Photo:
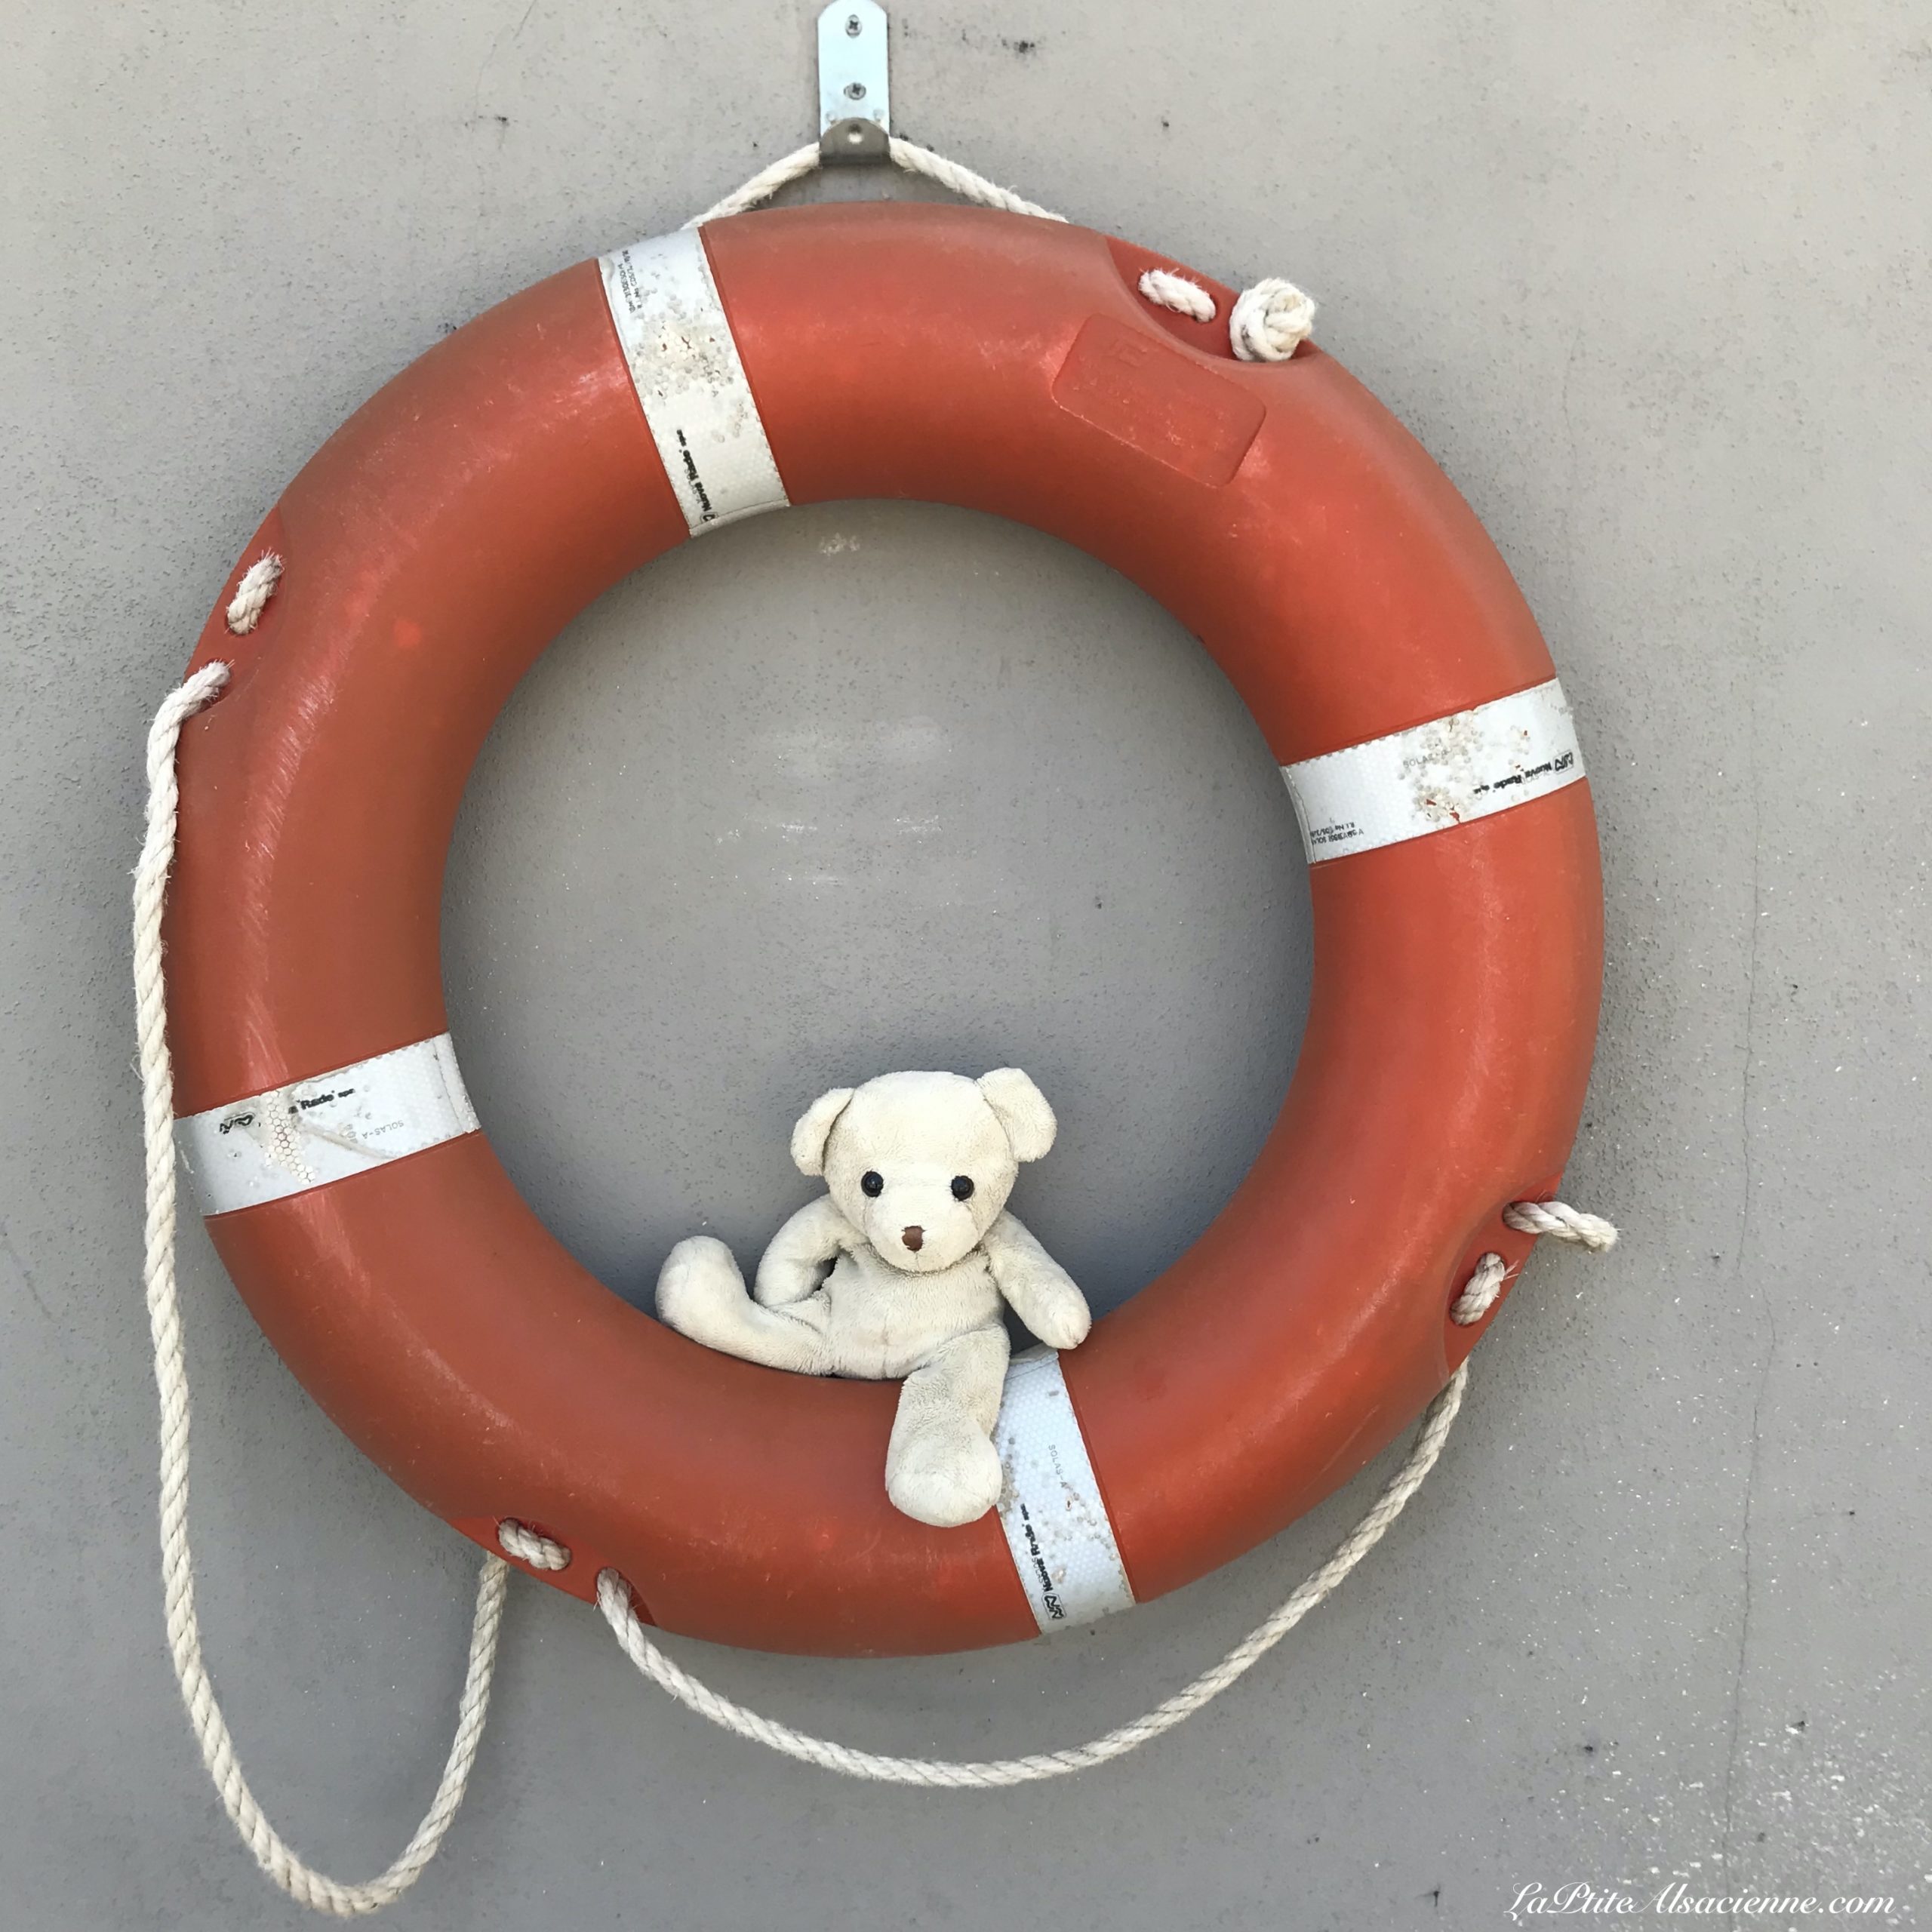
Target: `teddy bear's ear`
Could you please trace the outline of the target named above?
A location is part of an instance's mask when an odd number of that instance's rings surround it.
[[[823,1174],[825,1149],[832,1127],[854,1097],[854,1089],[840,1088],[830,1091],[814,1102],[794,1127],[789,1149],[795,1164],[804,1174],[814,1177]]]
[[[1002,1068],[987,1072],[976,1083],[1003,1126],[1018,1161],[1029,1161],[1041,1158],[1051,1149],[1057,1132],[1057,1119],[1046,1099],[1029,1075],[1017,1068]]]

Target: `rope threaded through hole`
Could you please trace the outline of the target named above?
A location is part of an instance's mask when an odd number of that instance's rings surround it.
[[[568,1567],[574,1554],[568,1546],[551,1539],[514,1518],[506,1518],[497,1524],[497,1540],[504,1552],[537,1571],[557,1572]]]
[[[254,629],[274,594],[285,568],[281,556],[272,552],[260,556],[245,572],[225,611],[227,629],[235,635],[245,635]]]

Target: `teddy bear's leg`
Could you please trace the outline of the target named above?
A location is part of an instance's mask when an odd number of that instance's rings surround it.
[[[905,1380],[888,1447],[885,1478],[889,1498],[904,1513],[935,1526],[953,1527],[976,1520],[996,1502],[1001,1487],[1001,1465],[989,1437],[998,1414],[1010,1350],[1004,1328],[975,1331],[947,1344]]]
[[[675,1245],[661,1269],[657,1290],[657,1312],[668,1325],[705,1346],[769,1367],[804,1374],[829,1374],[832,1363],[825,1337],[829,1310],[826,1296],[817,1294],[781,1309],[766,1309],[751,1300],[735,1258],[724,1244],[712,1237],[689,1237]]]

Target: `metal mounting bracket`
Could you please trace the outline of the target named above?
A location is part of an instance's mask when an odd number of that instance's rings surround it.
[[[833,0],[818,16],[817,33],[820,159],[825,164],[879,161],[888,158],[890,128],[888,17],[876,0]]]

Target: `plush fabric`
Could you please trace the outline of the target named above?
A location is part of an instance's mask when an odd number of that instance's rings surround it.
[[[792,1156],[803,1173],[825,1177],[829,1191],[790,1217],[765,1250],[749,1293],[730,1249],[709,1236],[681,1241],[663,1264],[656,1291],[660,1318],[695,1341],[768,1366],[805,1374],[903,1380],[884,1469],[888,1493],[897,1508],[924,1522],[947,1527],[976,1520],[997,1501],[1002,1478],[992,1441],[1009,1354],[1002,1300],[1042,1342],[1064,1350],[1084,1340],[1091,1318],[1079,1288],[1004,1206],[1022,1162],[1043,1157],[1055,1138],[1056,1118],[1033,1081],[1017,1069],[1000,1069],[976,1081],[943,1072],[895,1072],[820,1097],[800,1118],[792,1137]]]

